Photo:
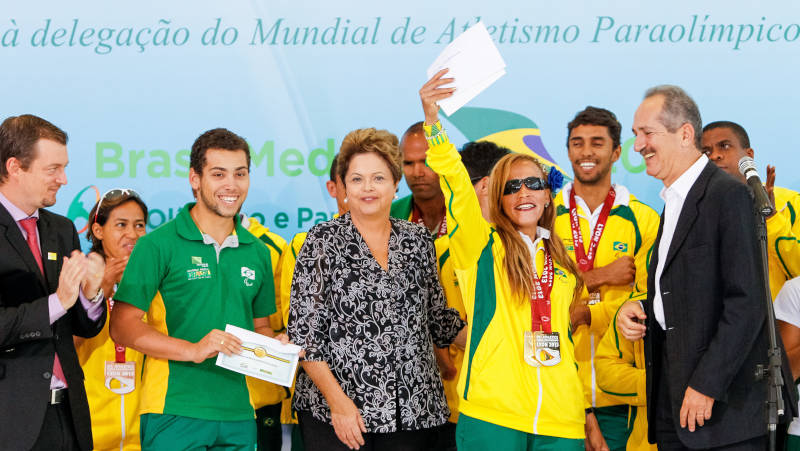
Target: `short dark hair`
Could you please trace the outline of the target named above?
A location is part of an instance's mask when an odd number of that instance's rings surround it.
[[[503,157],[511,152],[508,148],[502,147],[490,141],[473,141],[465,144],[460,152],[462,161],[467,170],[471,181],[474,184],[484,177],[489,176],[496,163]]]
[[[699,151],[702,147],[702,121],[698,106],[694,101],[682,88],[672,85],[659,85],[647,90],[644,97],[645,99],[659,95],[663,96],[664,100],[659,118],[660,123],[672,134],[685,123],[691,125],[694,131],[694,144]]]
[[[375,153],[385,161],[390,170],[394,184],[402,178],[402,153],[399,148],[397,136],[385,130],[378,130],[374,128],[366,128],[352,131],[345,136],[340,147],[339,158],[336,171],[346,185],[346,176],[351,160],[355,155],[365,153]]]
[[[337,168],[338,164],[338,160],[339,154],[337,153],[334,157],[331,163],[331,166],[329,172],[329,177],[330,181],[336,182]]]
[[[740,146],[745,149],[750,148],[750,142],[749,137],[745,129],[740,125],[734,122],[728,121],[715,121],[704,126],[703,131],[704,133],[710,130],[721,128],[726,128],[731,130],[738,138]]]
[[[577,113],[573,120],[568,123],[567,147],[569,147],[569,138],[573,129],[581,125],[589,125],[602,126],[606,127],[613,143],[613,148],[618,148],[621,143],[621,125],[614,113],[606,109],[592,106],[587,106],[585,109]]]
[[[131,201],[139,205],[144,215],[145,221],[147,221],[148,213],[148,208],[142,199],[133,190],[124,190],[118,194],[114,192],[117,190],[112,190],[97,202],[89,213],[89,225],[87,229],[86,238],[91,244],[90,252],[96,252],[105,257],[101,240],[95,236],[91,226],[96,223],[101,226],[105,225],[112,211],[121,205]],[[96,210],[101,203],[99,212]]]
[[[46,120],[37,116],[29,114],[8,117],[0,126],[0,183],[4,183],[8,175],[6,164],[11,157],[19,160],[22,168],[27,170],[35,157],[35,144],[40,139],[48,139],[66,146],[68,138],[66,133],[58,127]]]
[[[241,150],[245,152],[247,160],[248,170],[250,167],[251,159],[249,146],[245,139],[238,135],[224,128],[215,128],[204,133],[198,137],[192,145],[190,157],[190,168],[194,170],[197,174],[201,175],[206,163],[206,153],[208,149],[220,149],[232,151],[237,151]]]

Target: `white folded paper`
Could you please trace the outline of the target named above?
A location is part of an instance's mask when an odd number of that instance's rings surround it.
[[[285,345],[272,338],[244,329],[228,324],[224,330],[242,340],[242,353],[229,356],[222,353],[217,355],[216,365],[236,372],[290,388],[293,382],[299,358],[300,347],[292,344]]]
[[[427,75],[429,79],[442,69],[448,68],[449,72],[443,77],[456,79],[453,85],[456,89],[452,97],[439,101],[439,105],[448,116],[452,114],[471,100],[491,85],[506,73],[505,69],[506,65],[491,37],[482,22],[478,22],[447,45],[427,70]]]

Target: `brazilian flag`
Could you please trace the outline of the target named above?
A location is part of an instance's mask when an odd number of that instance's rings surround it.
[[[452,115],[444,117],[470,141],[490,141],[519,153],[532,155],[548,167],[556,167],[563,175],[567,173],[556,162],[546,149],[541,139],[541,132],[536,123],[530,119],[519,114],[503,110],[473,107],[462,107]]]

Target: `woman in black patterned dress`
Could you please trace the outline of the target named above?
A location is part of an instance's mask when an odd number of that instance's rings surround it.
[[[396,137],[385,130],[361,129],[350,133],[343,141],[338,159],[338,172],[345,184],[349,213],[311,228],[297,259],[292,285],[288,330],[291,340],[305,349],[305,360],[297,380],[294,402],[307,450],[355,449],[406,450],[425,449],[432,429],[446,422],[449,414],[433,352],[433,345],[442,347],[450,344],[464,325],[455,310],[446,308],[437,273],[433,242],[427,229],[407,221],[390,218],[389,211],[401,174],[401,155]]]

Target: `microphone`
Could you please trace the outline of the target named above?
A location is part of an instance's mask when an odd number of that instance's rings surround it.
[[[755,204],[756,210],[760,212],[764,217],[768,217],[774,213],[774,208],[770,202],[768,194],[759,177],[754,160],[748,156],[743,156],[738,163],[738,170],[746,179],[747,185],[751,188],[755,198]]]

